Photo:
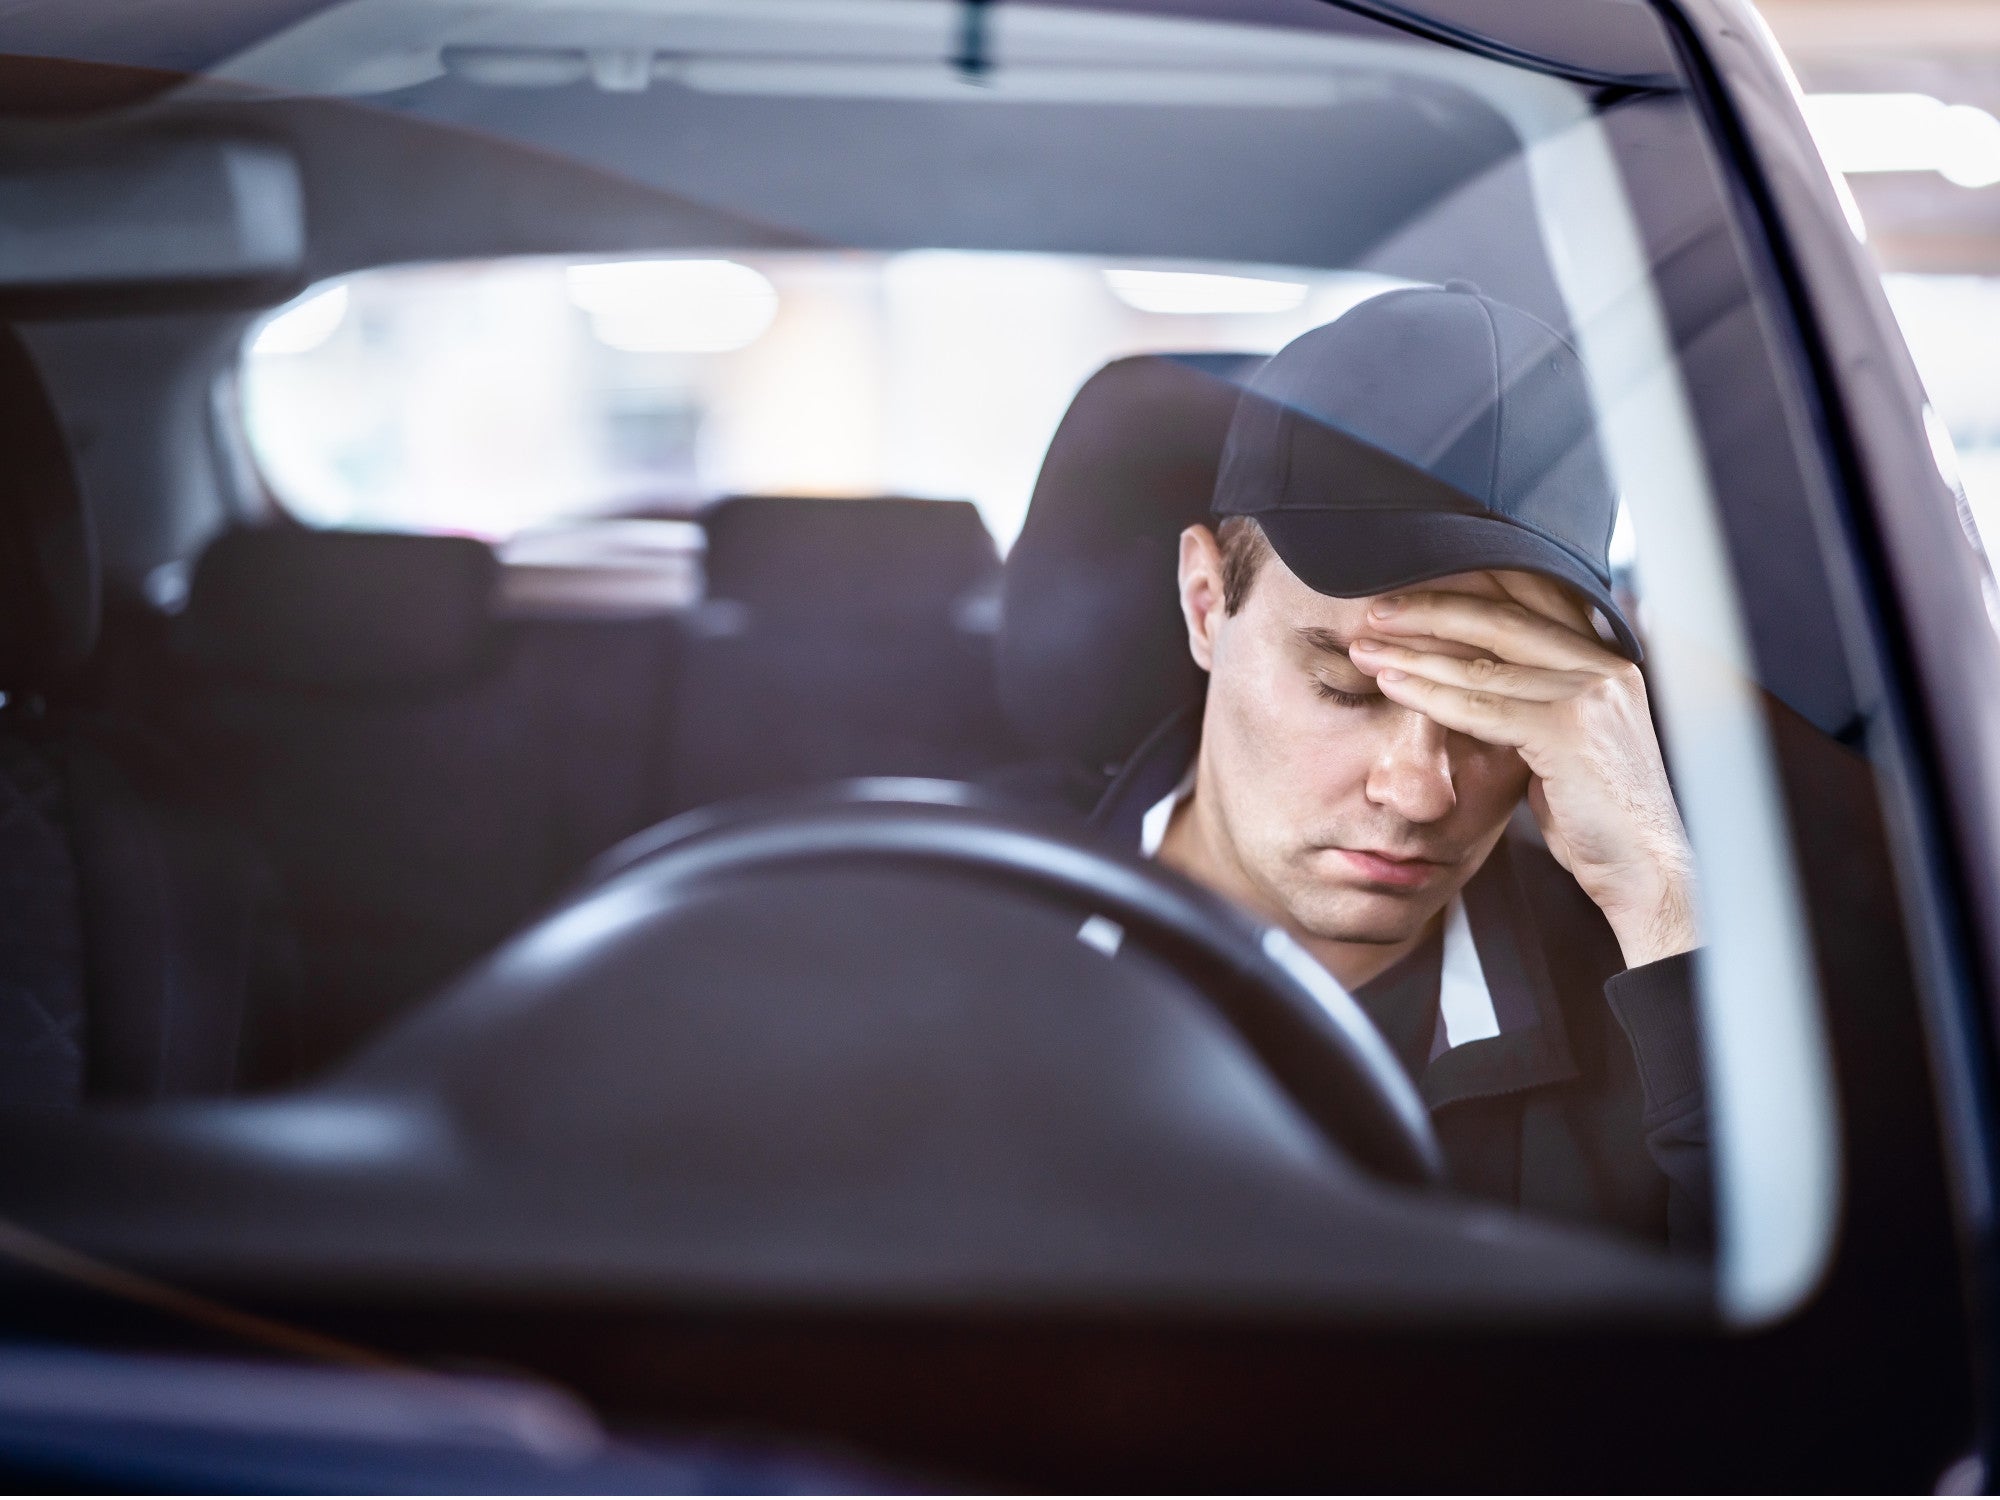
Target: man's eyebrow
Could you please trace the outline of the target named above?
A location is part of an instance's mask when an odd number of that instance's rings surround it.
[[[1319,651],[1342,656],[1347,654],[1351,639],[1325,627],[1298,627],[1295,634],[1303,643]]]

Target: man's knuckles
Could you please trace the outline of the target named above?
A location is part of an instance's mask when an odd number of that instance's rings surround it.
[[[1356,663],[1376,662],[1441,685],[1508,695],[1520,692],[1529,683],[1529,674],[1514,664],[1498,660],[1486,655],[1458,656],[1436,651],[1421,651],[1401,646],[1368,646],[1356,651]]]
[[[1593,677],[1556,705],[1557,719],[1563,730],[1562,737],[1587,753],[1604,756],[1614,763],[1630,757],[1635,719],[1632,700],[1623,685],[1608,677]]]
[[[1579,696],[1581,705],[1589,717],[1588,721],[1601,737],[1621,743],[1636,753],[1641,745],[1650,745],[1654,737],[1643,679],[1637,667],[1622,662],[1619,667],[1591,681]],[[1650,762],[1658,752],[1649,750],[1646,757]]]
[[[1510,675],[1502,669],[1502,664],[1490,657],[1476,657],[1464,663],[1463,672],[1469,684],[1477,686],[1500,686]]]
[[[1489,721],[1496,721],[1508,718],[1517,705],[1516,701],[1500,694],[1480,689],[1464,689],[1463,701],[1467,709],[1480,718]]]

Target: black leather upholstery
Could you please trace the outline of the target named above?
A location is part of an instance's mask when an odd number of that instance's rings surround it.
[[[998,556],[976,508],[967,502],[884,497],[858,501],[777,496],[742,496],[718,502],[703,518],[707,542],[705,569],[708,596],[738,601],[774,615],[802,617],[880,613],[944,617],[959,598],[994,579]]]
[[[14,329],[0,325],[0,500],[6,512],[0,520],[0,690],[43,687],[79,666],[89,654],[99,629],[100,585],[89,515],[81,502],[67,444],[31,356]]]
[[[84,1074],[83,942],[75,855],[69,836],[69,796],[59,762],[22,725],[31,705],[15,702],[0,725],[0,1096],[30,1104],[63,1105],[80,1098]],[[21,699],[75,667],[87,653],[97,628],[96,584],[88,529],[63,439],[28,352],[12,329],[0,328],[0,562],[0,689]]]
[[[81,909],[75,855],[69,838],[68,792],[57,761],[24,735],[0,731],[0,1098],[35,1105],[69,1105],[81,1097],[85,1070],[85,1010]]]
[[[1097,767],[1121,760],[1172,712],[1201,693],[1204,685],[1187,652],[1175,585],[1178,536],[1187,525],[1208,522],[1217,469],[1240,387],[1262,361],[1254,355],[1143,355],[1114,361],[1080,389],[1050,444],[1021,534],[1007,560],[998,662],[1001,701],[1013,730],[1037,750]]]
[[[142,733],[101,723],[71,737],[64,749],[85,933],[87,1094],[127,1099],[224,1094],[274,1083],[297,1072],[301,1029],[296,942],[283,899],[263,854],[238,826],[216,817],[193,768]]]
[[[285,530],[225,534],[197,564],[178,639],[191,687],[172,733],[214,771],[229,817],[251,831],[274,865],[296,925],[303,976],[303,1056],[310,1067],[330,1060],[494,945],[556,894],[601,850],[667,812],[659,764],[679,633],[666,620],[505,622],[495,612],[496,559],[486,545],[462,538]]]
[[[181,626],[191,651],[232,676],[274,684],[326,687],[430,686],[466,679],[480,670],[493,638],[493,601],[499,566],[490,548],[473,539],[269,527],[229,531],[210,544],[200,557]]]
[[[1000,569],[996,549],[976,510],[968,503],[893,498],[844,500],[750,497],[725,501],[708,514],[707,600],[693,618],[686,666],[675,708],[674,803],[686,808],[762,791],[864,775],[972,776],[1012,756],[993,686],[991,625]]]
[[[11,330],[0,329],[0,472],[8,498],[0,519],[0,683],[9,699],[0,710],[0,1089],[7,1099],[61,1108],[90,1095],[127,1098],[227,1091],[264,1070],[281,1071],[289,992],[282,931],[254,850],[200,809],[192,782],[166,753],[100,693],[86,671],[100,624],[99,584],[89,521],[54,413],[25,350]]]

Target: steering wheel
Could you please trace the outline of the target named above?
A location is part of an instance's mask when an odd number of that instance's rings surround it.
[[[630,840],[600,861],[575,899],[616,886],[623,900],[653,910],[670,908],[715,887],[823,864],[919,869],[1023,890],[1111,923],[1183,976],[1245,1043],[1302,1112],[1358,1166],[1383,1179],[1413,1186],[1443,1181],[1442,1155],[1424,1103],[1378,1030],[1353,998],[1283,931],[1262,926],[1220,899],[1154,863],[1034,823],[960,783],[879,778],[693,812]]]

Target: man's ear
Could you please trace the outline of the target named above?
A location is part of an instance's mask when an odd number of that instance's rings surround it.
[[[1212,670],[1214,637],[1226,615],[1221,551],[1216,536],[1208,526],[1196,524],[1187,528],[1180,534],[1178,574],[1179,596],[1188,632],[1190,655],[1204,672]]]

